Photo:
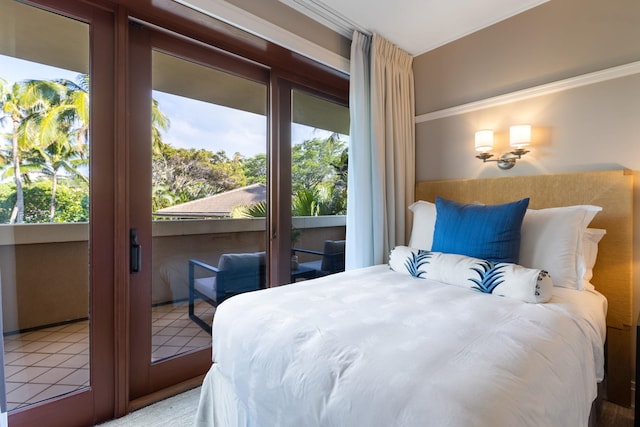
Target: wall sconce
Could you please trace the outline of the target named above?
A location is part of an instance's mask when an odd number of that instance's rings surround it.
[[[531,125],[516,125],[510,127],[510,144],[513,150],[500,156],[499,158],[490,160],[493,154],[489,153],[493,148],[493,130],[481,130],[476,132],[475,137],[475,150],[481,152],[475,157],[485,162],[497,162],[497,166],[501,169],[506,170],[513,168],[516,162],[523,155],[530,152],[523,147],[528,146],[531,140]]]

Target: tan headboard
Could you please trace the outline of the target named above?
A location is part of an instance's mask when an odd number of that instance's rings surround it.
[[[596,228],[603,228],[608,231],[599,244],[599,251],[592,281],[598,290],[607,297],[609,304],[607,326],[622,331],[609,334],[610,363],[614,359],[630,365],[630,349],[625,337],[629,337],[630,327],[633,323],[632,312],[633,172],[626,170],[604,171],[481,179],[474,179],[418,182],[416,188],[416,200],[434,201],[438,196],[464,203],[479,202],[489,204],[503,203],[526,197],[530,198],[530,208],[536,209],[581,204],[591,204],[603,207],[589,226]],[[630,368],[614,376],[620,377],[619,386],[624,394],[625,383],[628,391]],[[616,354],[612,355],[611,337],[619,335]]]
[[[464,203],[480,202],[488,204],[503,203],[526,197],[530,198],[529,207],[534,209],[581,204],[590,204],[600,206],[604,209],[597,214],[590,227],[607,229],[607,233],[600,243],[598,257],[592,281],[598,290],[608,298],[609,306],[607,324],[612,327],[621,328],[625,325],[632,325],[632,237],[633,201],[632,196],[633,176],[631,172],[624,170],[556,174],[497,178],[418,182],[416,189],[416,200],[434,201],[438,196]]]

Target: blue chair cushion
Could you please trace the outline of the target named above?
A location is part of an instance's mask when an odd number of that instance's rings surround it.
[[[216,300],[219,302],[232,295],[259,289],[261,280],[260,267],[264,260],[264,252],[257,252],[254,253],[223,254],[219,260],[218,267],[219,271],[216,276],[215,291],[217,295]]]

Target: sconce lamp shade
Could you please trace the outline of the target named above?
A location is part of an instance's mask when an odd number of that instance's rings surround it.
[[[475,133],[475,151],[485,152],[489,151],[493,149],[493,130],[480,130]]]
[[[531,141],[531,125],[516,125],[510,127],[510,145],[513,147],[520,148],[528,146]]]

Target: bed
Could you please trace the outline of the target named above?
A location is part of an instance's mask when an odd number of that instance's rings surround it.
[[[474,183],[485,186],[489,180],[417,184],[417,198],[427,201],[440,194],[463,203],[502,203],[526,195],[532,209],[548,213],[547,207],[587,204],[604,208],[584,227],[606,229],[606,238],[595,240],[600,260],[607,259],[608,245],[615,242],[617,264],[593,267],[583,282],[587,268],[579,271],[580,281],[571,285],[563,278],[556,279],[543,301],[524,301],[520,295],[540,295],[528,278],[526,292],[513,293],[502,283],[491,293],[476,291],[450,275],[419,277],[424,265],[403,270],[407,259],[439,251],[402,247],[394,249],[389,263],[233,297],[219,307],[213,323],[213,364],[203,384],[195,425],[226,426],[400,426],[444,425],[451,426],[587,426],[599,384],[605,377],[605,340],[616,323],[627,325],[625,292],[630,292],[630,266],[624,251],[632,245],[624,236],[631,209],[631,177],[623,171],[511,178],[518,191],[504,193],[498,180],[481,192],[473,188]],[[552,188],[569,192],[561,202],[548,197]],[[611,358],[625,360],[625,349],[617,347]],[[446,254],[432,265],[445,265],[450,256]],[[557,278],[566,262],[553,266]],[[422,224],[414,224],[411,240],[415,247],[415,232]],[[457,255],[466,262],[475,262],[473,256]],[[562,187],[550,187],[549,176]],[[616,283],[622,276],[628,283]]]

